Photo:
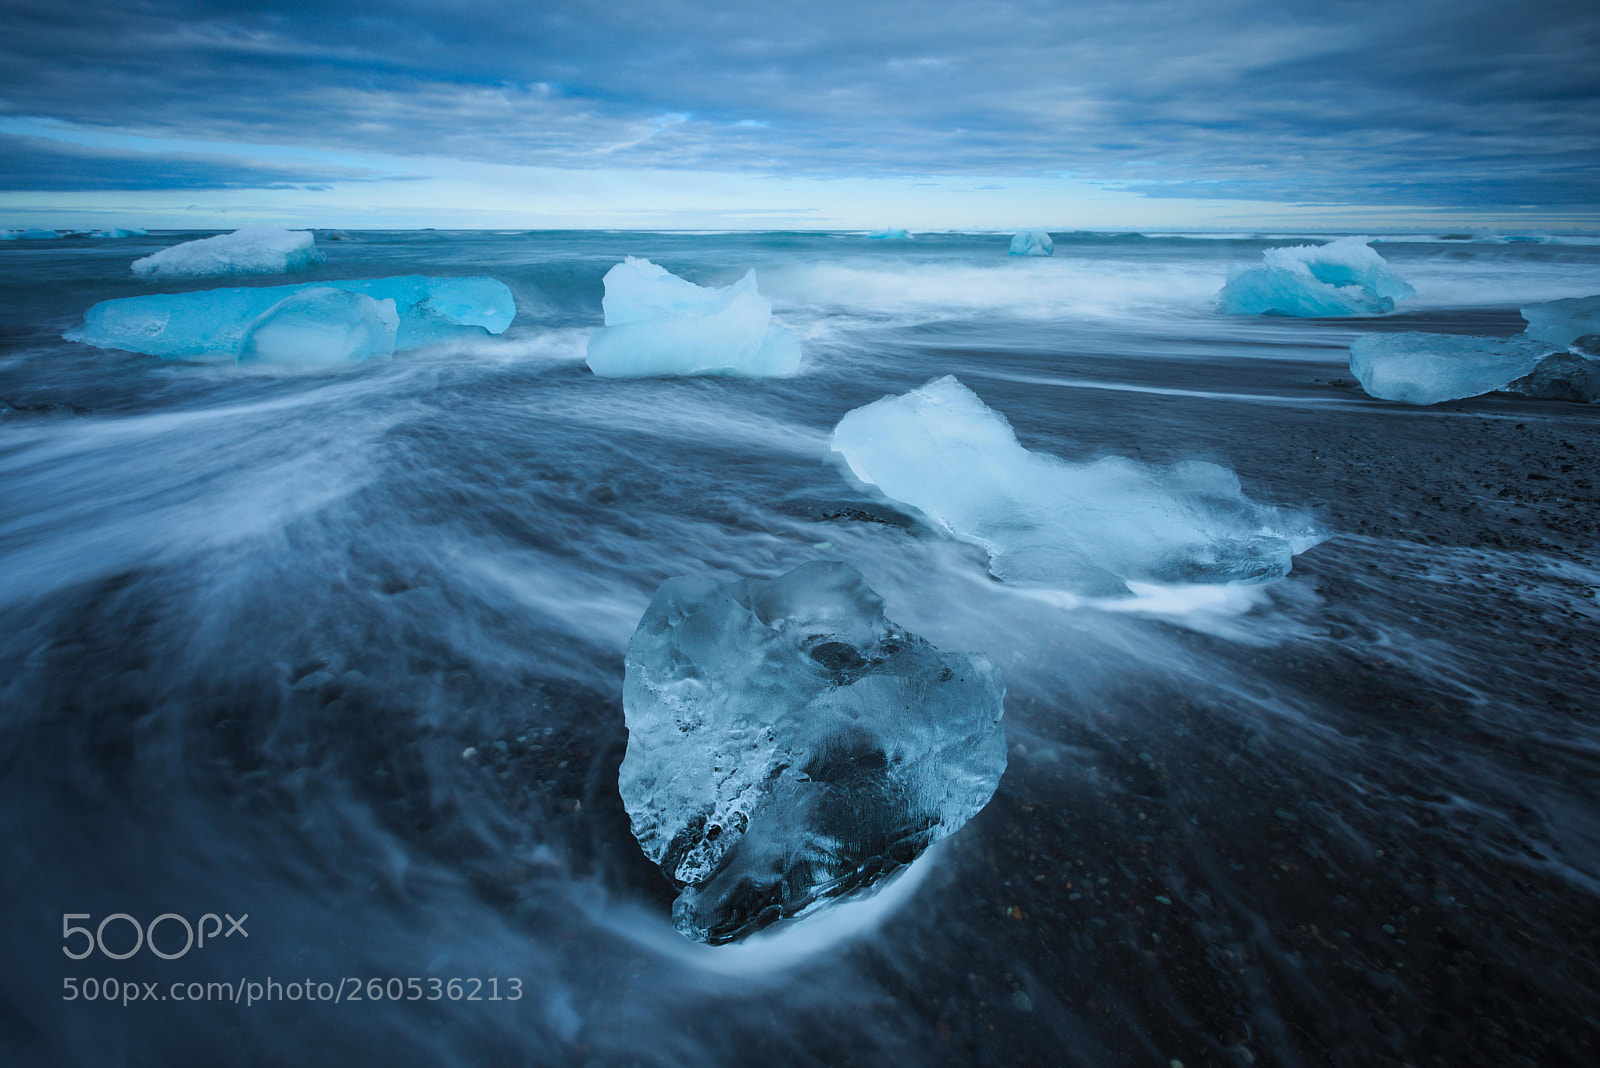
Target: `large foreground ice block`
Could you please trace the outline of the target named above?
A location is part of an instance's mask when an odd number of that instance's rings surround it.
[[[1127,594],[1129,581],[1172,583],[1268,582],[1288,573],[1292,557],[1323,539],[1303,515],[1254,504],[1242,493],[1236,474],[1215,464],[1191,461],[1162,468],[1115,456],[1078,464],[1022,448],[1007,421],[951,375],[903,395],[887,397],[846,414],[834,431],[831,447],[843,456],[854,475],[896,501],[915,507],[941,528],[988,551],[992,573],[1006,581],[1048,585],[1095,595]]]
[[[640,377],[664,375],[725,374],[752,376],[779,376],[797,372],[801,356],[798,340],[790,330],[771,324],[771,303],[758,292],[753,269],[735,284],[719,289],[698,286],[647,260],[630,256],[606,272],[602,305],[606,325],[593,331],[588,341],[587,362],[594,374],[606,377]]]
[[[244,228],[232,233],[181,243],[133,262],[132,269],[136,275],[154,277],[274,274],[306,269],[326,258],[316,247],[310,231],[291,231],[268,228]]]
[[[1510,382],[1530,373],[1551,350],[1551,345],[1523,337],[1501,338],[1409,332],[1362,335],[1351,345],[1349,367],[1366,392],[1374,397],[1421,405],[1471,397],[1505,388]]]
[[[1526,336],[1546,342],[1553,347],[1564,347],[1583,335],[1600,334],[1600,295],[1563,299],[1527,305],[1520,310],[1528,325],[1525,331]]]
[[[1028,229],[1016,233],[1010,243],[1008,254],[1015,256],[1053,256],[1053,242],[1046,230]]]
[[[770,581],[744,580],[722,584],[694,578],[669,578],[652,599],[628,647],[623,695],[629,745],[619,771],[619,789],[641,849],[681,888],[672,912],[676,927],[690,938],[715,943],[729,942],[824,901],[869,888],[963,825],[989,801],[1006,766],[1002,680],[985,656],[944,653],[885,619],[882,602],[855,570],[841,563],[816,561]]]
[[[1322,246],[1294,246],[1269,249],[1263,253],[1263,264],[1234,271],[1217,297],[1218,310],[1231,314],[1330,317],[1374,315],[1392,311],[1397,301],[1416,295],[1414,289],[1390,268],[1369,245],[1369,237],[1344,237]]]
[[[502,333],[515,317],[515,302],[508,288],[496,279],[480,277],[444,278],[401,276],[392,278],[332,281],[294,286],[230,288],[177,294],[156,294],[103,301],[88,309],[83,325],[68,332],[66,338],[101,347],[127,350],[172,359],[216,359],[261,358],[246,356],[247,340],[260,329],[263,316],[293,296],[313,290],[334,290],[359,295],[377,303],[392,302],[396,325],[392,349],[402,350],[441,340]],[[316,308],[326,315],[330,331],[359,319],[375,329],[371,308],[324,296],[309,303],[290,305],[281,329],[292,317],[305,323]],[[353,353],[365,346],[354,343]]]

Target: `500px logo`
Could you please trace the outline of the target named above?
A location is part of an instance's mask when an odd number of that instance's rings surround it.
[[[163,913],[144,925],[127,913],[115,913],[104,917],[92,931],[89,927],[73,925],[74,920],[92,921],[92,914],[63,914],[63,954],[74,960],[84,960],[96,951],[113,960],[123,960],[133,956],[146,946],[157,957],[168,960],[182,958],[193,948],[204,948],[207,939],[228,938],[236,934],[249,938],[244,926],[248,912],[236,919],[229,914],[206,913],[195,923],[176,913]],[[106,946],[107,927],[116,923],[132,928],[133,947],[117,953]],[[157,946],[155,933],[164,923],[163,939],[171,950],[176,943],[179,929],[183,932],[181,948],[168,952]],[[71,944],[74,936],[82,936],[81,950],[76,952]],[[225,917],[228,925],[225,932],[222,924]],[[112,925],[112,932],[118,932],[120,928]]]

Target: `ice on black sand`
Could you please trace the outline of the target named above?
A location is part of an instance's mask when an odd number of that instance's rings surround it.
[[[1305,515],[1254,503],[1243,494],[1236,474],[1216,464],[1192,461],[1161,467],[1114,456],[1080,464],[1022,447],[1007,420],[951,375],[900,396],[889,396],[845,414],[834,431],[831,448],[843,457],[854,476],[896,502],[916,508],[940,529],[985,549],[993,575],[1008,582],[1049,586],[1092,595],[1128,595],[1129,582],[1199,584],[1268,582],[1289,573],[1292,557],[1323,539]]]
[[[619,773],[620,792],[640,845],[681,890],[673,909],[674,925],[689,938],[714,943],[731,942],[777,921],[868,891],[973,817],[990,799],[1007,764],[1002,718],[1004,687],[997,670],[984,656],[943,652],[886,619],[882,602],[857,571],[841,563],[814,561],[772,580],[747,579],[723,584],[686,576],[667,580],[656,593],[629,644],[623,695],[629,742]]]

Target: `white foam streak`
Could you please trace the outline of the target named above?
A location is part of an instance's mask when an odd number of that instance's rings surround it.
[[[755,980],[774,979],[847,944],[871,936],[913,898],[935,868],[940,866],[950,838],[936,843],[897,876],[878,885],[875,894],[843,901],[826,901],[794,919],[730,945],[712,946],[687,940],[658,915],[634,908],[590,908],[593,921],[642,947],[694,971],[717,976]]]

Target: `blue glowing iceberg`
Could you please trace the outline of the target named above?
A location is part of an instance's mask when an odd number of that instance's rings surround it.
[[[639,377],[665,375],[723,374],[764,377],[790,375],[798,370],[801,358],[798,340],[789,329],[771,324],[771,303],[758,292],[753,269],[735,284],[719,289],[698,286],[647,260],[630,256],[606,272],[602,305],[606,325],[593,331],[587,345],[587,362],[594,374],[605,377]]]
[[[1301,317],[1342,317],[1384,314],[1393,310],[1396,302],[1415,295],[1415,290],[1388,266],[1364,237],[1344,237],[1322,246],[1291,246],[1265,250],[1262,264],[1234,271],[1216,299],[1218,310],[1229,314]]]
[[[138,352],[170,359],[253,360],[294,358],[294,362],[359,359],[384,354],[385,338],[390,352],[450,339],[503,333],[515,316],[515,301],[504,283],[485,277],[437,278],[417,275],[378,279],[332,281],[292,286],[234,288],[124,298],[97,303],[86,312],[83,324],[67,333],[67,339],[100,347]],[[340,357],[316,356],[317,352],[344,352]],[[322,342],[309,340],[320,333]]]
[[[1046,230],[1028,229],[1017,232],[1010,243],[1008,254],[1015,256],[1053,256],[1053,242]]]

